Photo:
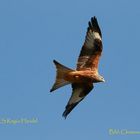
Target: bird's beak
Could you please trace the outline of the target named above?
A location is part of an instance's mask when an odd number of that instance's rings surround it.
[[[102,82],[105,82],[105,79],[103,79]]]

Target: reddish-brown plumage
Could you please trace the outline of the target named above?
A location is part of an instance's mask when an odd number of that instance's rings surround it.
[[[67,116],[78,103],[83,100],[86,95],[93,89],[93,84],[99,82],[104,82],[104,81],[103,77],[99,75],[98,70],[98,66],[101,54],[103,49],[102,44],[102,38],[101,31],[98,24],[97,20],[94,16],[94,18],[91,18],[91,20],[87,29],[86,38],[85,36],[85,41],[80,52],[79,58],[78,59],[77,66],[76,70],[73,70],[66,67],[56,61],[53,62],[55,63],[57,70],[57,74],[55,83],[50,91],[52,92],[53,91],[65,85],[70,84],[72,85],[72,95],[68,102],[68,103],[64,112],[63,115],[66,119]]]
[[[92,76],[96,75],[95,74],[94,72],[90,70],[85,70],[87,71],[83,70],[85,71],[78,71],[70,72],[66,74],[65,75],[64,79],[67,81],[69,81],[71,83],[80,83],[93,82],[92,78],[93,80]]]
[[[90,67],[92,71],[96,71],[97,72],[98,71],[98,67],[100,56],[100,54],[96,54],[98,55],[94,55],[90,57],[86,65],[86,67]]]

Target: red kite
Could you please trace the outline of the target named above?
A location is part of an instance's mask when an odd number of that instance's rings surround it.
[[[93,89],[94,85],[94,83],[103,82],[105,82],[104,78],[98,73],[98,65],[99,61],[102,51],[103,47],[102,46],[102,36],[101,31],[98,24],[96,17],[92,17],[88,24],[90,26],[88,26],[84,44],[83,45],[79,56],[76,70],[71,69],[66,67],[59,63],[55,60],[53,61],[56,67],[57,71],[56,80],[51,90],[49,91],[51,92],[59,88],[68,84],[71,84],[72,86],[72,94],[64,111],[62,116],[66,118],[67,116],[79,102],[83,100],[88,93]]]

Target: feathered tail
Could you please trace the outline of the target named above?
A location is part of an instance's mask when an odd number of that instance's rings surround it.
[[[55,65],[57,70],[56,73],[56,79],[54,84],[50,91],[51,92],[59,88],[68,84],[70,84],[70,82],[69,82],[65,80],[64,81],[64,76],[68,73],[74,70],[71,69],[66,67],[55,60],[53,61]]]

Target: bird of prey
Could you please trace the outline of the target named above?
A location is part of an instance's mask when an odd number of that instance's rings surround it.
[[[51,92],[59,88],[68,84],[71,84],[72,88],[72,94],[66,106],[62,116],[66,118],[68,114],[72,111],[75,106],[84,99],[93,88],[94,87],[94,83],[103,82],[105,82],[104,78],[98,73],[98,66],[100,57],[103,49],[102,40],[102,36],[100,28],[96,17],[92,17],[90,21],[88,22],[88,26],[84,44],[83,45],[78,59],[77,66],[76,70],[71,69],[61,64],[55,60],[53,61],[56,67],[57,71],[55,83],[50,91]]]

